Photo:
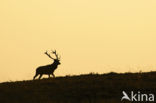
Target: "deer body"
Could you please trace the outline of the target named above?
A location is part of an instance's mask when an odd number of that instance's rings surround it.
[[[62,64],[58,61],[60,61],[57,54],[56,55],[56,50],[55,52],[53,52],[56,56],[56,59],[52,58],[46,51],[45,54],[48,55],[48,57],[49,57],[55,61],[53,63],[49,65],[41,66],[36,69],[36,73],[33,79],[34,79],[39,75],[40,75],[39,78],[40,79],[41,78],[43,74],[49,75],[50,78],[50,75],[54,75],[52,76],[55,77],[54,72],[57,68],[58,66],[58,65]]]
[[[53,64],[49,64],[51,65],[41,66],[36,69],[36,73],[39,74],[52,74],[57,67],[56,65],[54,68]]]

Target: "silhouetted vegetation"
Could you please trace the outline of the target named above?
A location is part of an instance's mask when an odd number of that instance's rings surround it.
[[[133,91],[139,91],[146,93],[151,93],[156,94],[156,72],[140,73],[129,73],[119,74],[112,72],[111,73],[105,74],[93,74],[93,73],[85,75],[73,76],[59,77],[46,79],[38,80],[25,81],[9,82],[1,83],[0,86],[0,103],[121,103],[122,92],[123,90],[128,92]],[[122,103],[128,103],[126,101]]]

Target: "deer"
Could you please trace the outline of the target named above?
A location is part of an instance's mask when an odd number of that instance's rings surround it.
[[[50,53],[49,55],[47,51],[43,54],[45,54],[51,59],[54,61],[52,64],[47,65],[43,66],[39,66],[36,70],[36,73],[34,77],[33,76],[33,81],[39,74],[40,76],[39,75],[39,80],[40,80],[43,74],[48,75],[50,79],[50,75],[54,76],[52,77],[55,78],[54,71],[57,69],[58,65],[62,64],[60,62],[60,56],[59,58],[57,52],[56,54],[56,49],[55,51],[50,52],[56,56],[56,58],[51,57]]]

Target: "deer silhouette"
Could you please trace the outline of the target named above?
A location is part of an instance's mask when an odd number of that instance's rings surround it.
[[[44,73],[45,74],[49,76],[49,79],[51,74],[54,78],[55,77],[54,72],[57,68],[59,64],[60,65],[61,64],[60,61],[60,57],[58,57],[58,53],[57,55],[56,51],[57,50],[51,52],[56,56],[56,59],[54,59],[54,58],[50,56],[50,53],[49,55],[47,51],[44,53],[50,58],[55,61],[51,64],[43,66],[41,66],[36,69],[36,73],[34,77],[33,76],[33,80],[39,75],[40,75],[39,78],[40,79]]]

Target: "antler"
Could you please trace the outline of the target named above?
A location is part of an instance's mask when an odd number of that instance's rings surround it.
[[[51,52],[54,54],[55,54],[56,58],[56,59],[60,59],[58,56],[57,52],[56,54],[56,50]]]
[[[61,58],[61,56],[59,56],[59,61]]]
[[[53,59],[55,58],[53,58],[49,55],[47,51],[45,53],[49,58]]]

